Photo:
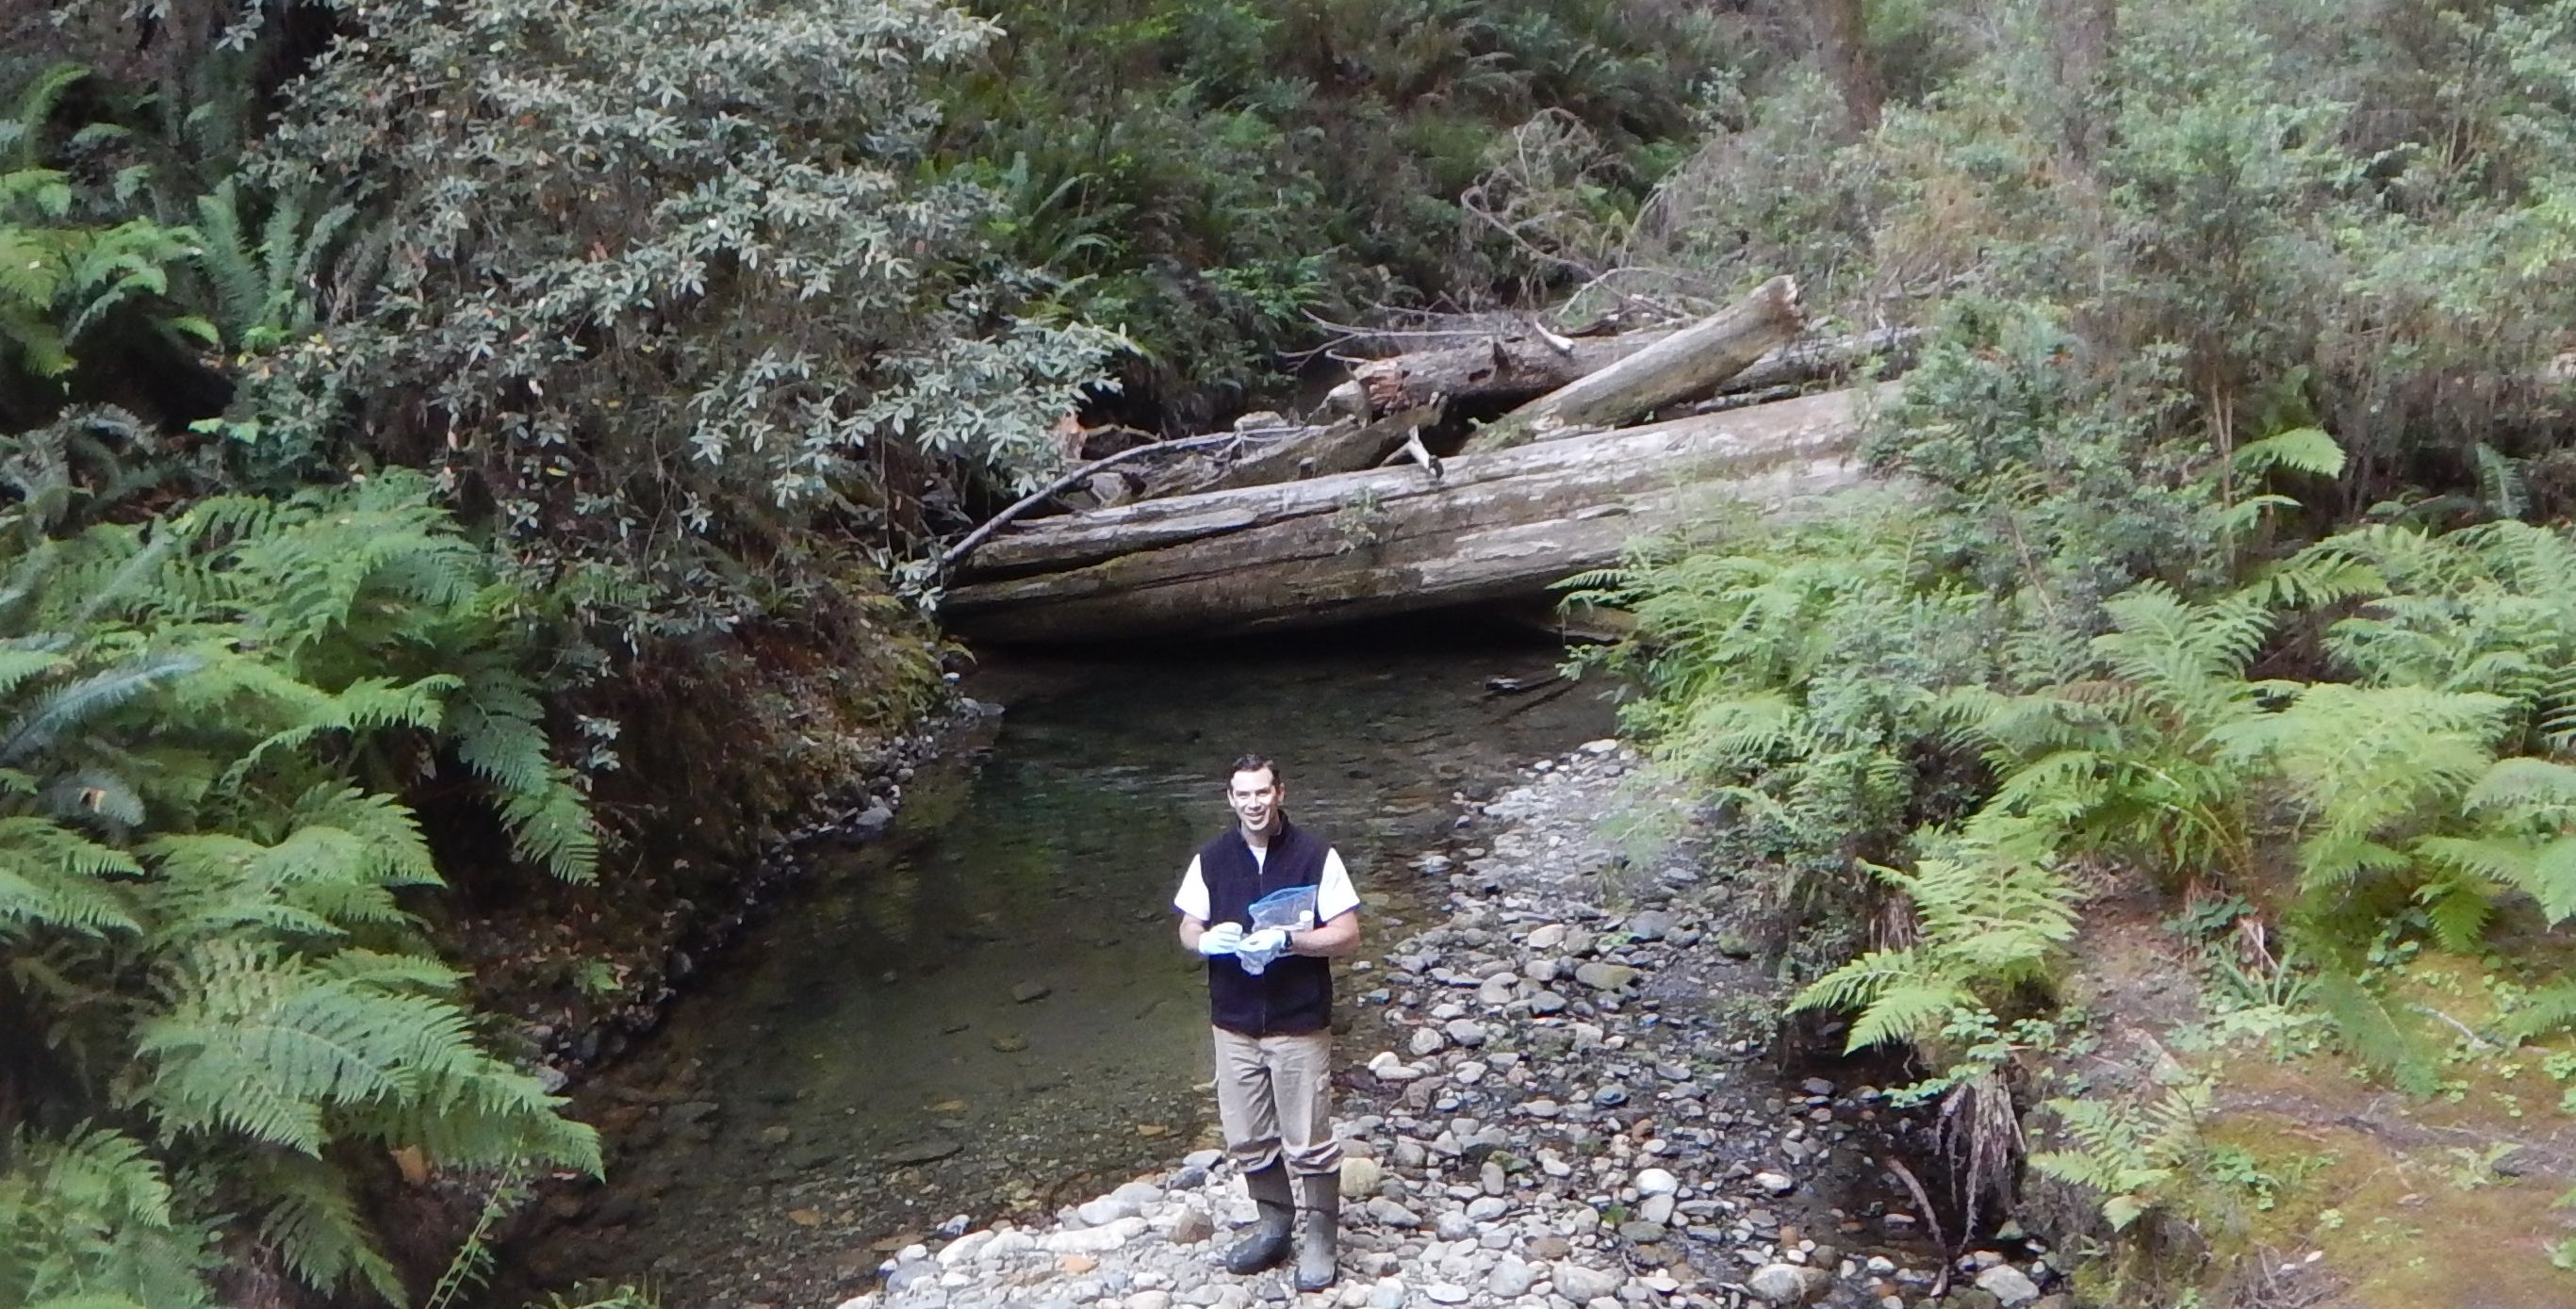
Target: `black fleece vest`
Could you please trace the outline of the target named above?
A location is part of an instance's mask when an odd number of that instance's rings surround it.
[[[1212,1022],[1216,1026],[1248,1036],[1299,1034],[1324,1030],[1330,1021],[1331,981],[1328,959],[1283,954],[1256,976],[1246,973],[1232,955],[1221,955],[1207,960]],[[1250,927],[1250,904],[1266,895],[1289,887],[1319,885],[1329,845],[1287,822],[1283,815],[1262,862],[1257,865],[1239,829],[1231,829],[1204,845],[1198,853],[1201,874],[1210,895],[1210,924],[1233,922]]]

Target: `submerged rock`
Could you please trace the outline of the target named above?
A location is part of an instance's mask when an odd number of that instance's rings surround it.
[[[885,1157],[887,1162],[894,1165],[917,1165],[945,1159],[960,1152],[963,1147],[961,1142],[943,1137],[925,1137],[899,1144],[888,1151]]]

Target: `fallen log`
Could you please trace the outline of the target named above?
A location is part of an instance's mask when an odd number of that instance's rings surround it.
[[[1818,495],[1858,483],[1858,412],[1875,390],[1837,392],[1598,436],[1449,459],[1440,480],[1409,466],[1129,505],[1041,521],[991,541],[942,603],[943,619],[960,636],[994,641],[1055,642],[1154,636],[1206,636],[1325,624],[1406,611],[1545,594],[1550,584],[1577,572],[1614,563],[1628,540],[1690,521],[1718,498],[1744,499],[1775,513],[1799,513]]]
[[[1537,398],[1628,357],[1671,335],[1668,329],[1579,338],[1562,337],[1531,327],[1467,344],[1401,354],[1356,365],[1350,374],[1374,412],[1410,407],[1438,394],[1490,414],[1499,405],[1517,405]]]
[[[1843,336],[1790,342],[1775,348],[1724,382],[1723,389],[1731,393],[1845,378],[1864,364],[1883,363],[1900,372],[1909,362],[1922,328],[1885,327]]]
[[[1615,427],[1661,408],[1708,394],[1767,353],[1794,338],[1805,324],[1795,282],[1790,277],[1774,277],[1737,304],[1545,395],[1470,435],[1460,453],[1497,450],[1588,429]]]
[[[1414,429],[1439,422],[1443,400],[1436,393],[1413,407],[1364,423],[1347,420],[1298,432],[1229,461],[1208,460],[1168,470],[1148,484],[1138,499],[1163,498],[1229,488],[1256,486],[1370,468],[1403,446]]]
[[[1361,363],[1352,369],[1351,393],[1381,412],[1445,395],[1452,404],[1479,409],[1523,404],[1632,356],[1672,335],[1672,329],[1649,329],[1604,336],[1558,337],[1533,329],[1496,335],[1469,345],[1411,352]],[[1775,347],[1717,386],[1724,395],[1843,379],[1865,364],[1904,365],[1922,329],[1888,327],[1843,336],[1793,340]],[[1339,402],[1351,409],[1360,401],[1348,399]]]

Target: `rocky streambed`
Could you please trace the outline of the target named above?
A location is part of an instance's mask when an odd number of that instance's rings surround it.
[[[1342,979],[1348,1021],[1337,1124],[1347,1144],[1341,1285],[1310,1301],[1356,1307],[1544,1305],[1593,1309],[1819,1304],[1837,1306],[2063,1306],[2049,1253],[2026,1241],[1973,1243],[1955,1257],[1927,1239],[1928,1219],[1888,1165],[1894,1145],[1916,1129],[1855,1069],[1783,1071],[1766,1047],[1775,988],[1740,946],[1737,890],[1685,841],[1639,860],[1604,836],[1602,817],[1636,803],[1633,755],[1600,740],[1533,767],[1525,783],[1463,808],[1454,845],[1413,862],[1434,925],[1397,938]],[[839,1302],[838,1309],[958,1309],[989,1305],[1235,1308],[1297,1298],[1282,1272],[1235,1279],[1218,1267],[1223,1248],[1253,1211],[1230,1164],[1203,1148],[1174,1170],[1146,1175],[1037,1223],[981,1225],[965,1214],[881,1262],[879,1287]]]

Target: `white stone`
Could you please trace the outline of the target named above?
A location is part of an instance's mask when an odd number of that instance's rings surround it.
[[[1994,1296],[1999,1303],[2009,1309],[2038,1300],[2040,1293],[2038,1287],[2026,1274],[2009,1264],[1998,1264],[1981,1271],[1975,1279],[1976,1286]]]
[[[1350,1199],[1361,1198],[1376,1193],[1382,1184],[1384,1173],[1382,1166],[1372,1159],[1354,1156],[1342,1160],[1337,1190],[1343,1198]]]
[[[942,1265],[951,1267],[976,1257],[977,1253],[994,1240],[997,1233],[988,1229],[964,1234],[937,1252],[936,1258]]]
[[[991,1262],[1037,1250],[1036,1239],[1025,1231],[997,1229],[991,1240],[984,1244],[975,1256],[977,1262]]]
[[[1679,1190],[1679,1181],[1672,1172],[1660,1168],[1647,1168],[1637,1173],[1631,1182],[1641,1195],[1673,1195]]]
[[[1127,1216],[1099,1227],[1068,1231],[1051,1232],[1037,1239],[1039,1247],[1053,1253],[1082,1253],[1097,1254],[1120,1248],[1145,1232],[1149,1224],[1141,1217]]]
[[[1400,1058],[1391,1051],[1383,1051],[1368,1061],[1366,1067],[1382,1081],[1393,1082],[1405,1082],[1420,1078],[1424,1074],[1421,1068],[1403,1063]]]
[[[1755,1173],[1752,1179],[1755,1184],[1774,1195],[1784,1195],[1796,1189],[1797,1183],[1793,1177],[1774,1171],[1763,1171]]]
[[[1485,1288],[1488,1292],[1507,1301],[1515,1300],[1527,1293],[1539,1276],[1539,1270],[1517,1258],[1507,1255],[1498,1262],[1486,1279]]]
[[[1762,1267],[1746,1279],[1745,1287],[1766,1303],[1785,1306],[1803,1305],[1813,1298],[1831,1279],[1822,1270],[1786,1263],[1772,1263]]]
[[[1614,1295],[1626,1279],[1623,1274],[1587,1268],[1570,1262],[1559,1262],[1552,1268],[1552,1277],[1558,1293],[1578,1303],[1584,1303],[1597,1298]]]

